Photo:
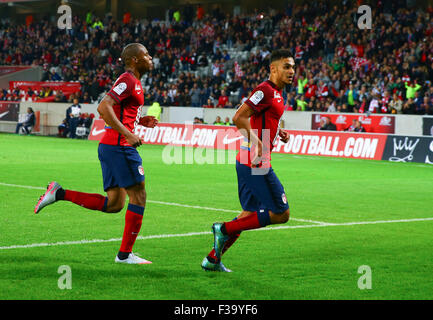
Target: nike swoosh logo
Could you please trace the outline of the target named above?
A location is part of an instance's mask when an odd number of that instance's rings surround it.
[[[92,136],[93,135],[95,136],[100,134],[106,131],[105,130],[105,129],[96,130],[96,128],[94,128],[92,132]]]
[[[226,135],[223,139],[223,144],[228,144],[232,143],[236,141],[244,138],[243,136],[239,136],[239,137],[228,139],[228,135]]]
[[[1,118],[8,114],[9,112],[10,111],[5,111],[7,112],[4,112],[0,114],[0,118]]]

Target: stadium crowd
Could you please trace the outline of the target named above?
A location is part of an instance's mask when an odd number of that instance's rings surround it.
[[[342,6],[331,6],[324,0],[300,5],[289,4],[284,12],[273,10],[246,15],[226,15],[218,8],[206,13],[199,5],[194,12],[190,6],[183,11],[168,9],[165,20],[136,19],[126,12],[122,21],[116,21],[109,13],[102,19],[89,12],[86,17],[73,16],[72,30],[60,30],[54,23],[40,21],[17,25],[4,20],[0,24],[0,65],[38,65],[44,68],[43,81],[80,81],[82,90],[67,97],[60,92],[37,92],[39,97],[55,96],[55,101],[71,103],[75,97],[81,103],[96,102],[109,88],[122,69],[118,58],[124,45],[131,42],[144,43],[154,59],[154,70],[142,79],[145,93],[145,106],[157,101],[162,106],[187,106],[215,108],[232,108],[238,106],[267,75],[267,57],[275,48],[287,48],[292,51],[297,66],[294,84],[283,92],[287,110],[338,112],[433,114],[433,9],[421,10],[407,8],[405,1],[387,2],[386,7],[380,0],[377,7],[372,7],[373,29],[358,29],[357,4],[344,1]],[[20,100],[24,95],[36,97],[36,92],[27,92],[0,90],[0,100]]]

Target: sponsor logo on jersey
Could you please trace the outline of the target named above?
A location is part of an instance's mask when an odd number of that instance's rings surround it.
[[[282,99],[280,98],[282,98],[279,92],[275,91],[274,92],[274,98]]]
[[[139,84],[136,84],[135,86],[135,90],[137,94],[140,94],[141,92],[141,88]]]
[[[126,89],[127,87],[126,83],[122,82],[117,85],[117,86],[113,88],[113,90],[117,95],[121,95]]]
[[[275,91],[274,92],[274,99],[276,99],[278,103],[281,103],[282,99],[282,98],[279,92]]]
[[[249,99],[254,105],[257,105],[264,97],[264,93],[261,91],[259,90],[255,92]]]

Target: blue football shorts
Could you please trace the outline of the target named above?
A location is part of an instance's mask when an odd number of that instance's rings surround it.
[[[282,185],[272,168],[264,169],[265,174],[252,174],[252,170],[257,170],[244,165],[237,161],[236,163],[236,167],[238,182],[238,191],[240,203],[244,211],[257,211],[260,209],[267,209],[277,214],[285,212],[289,207],[286,195]]]
[[[98,155],[101,166],[103,179],[104,191],[106,191],[110,188],[117,187],[126,188],[143,182],[145,178],[144,171],[142,165],[142,160],[139,154],[135,148],[127,146],[118,146],[102,144],[99,144],[98,151]]]

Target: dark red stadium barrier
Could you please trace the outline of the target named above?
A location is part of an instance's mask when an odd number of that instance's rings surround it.
[[[338,131],[343,131],[352,125],[353,118],[360,121],[366,132],[378,133],[382,133],[395,134],[395,117],[390,115],[371,115],[367,116],[366,114],[338,114],[316,113],[312,113],[312,121],[311,130],[317,130],[320,126],[320,119],[325,117],[329,117],[332,123],[336,125]]]
[[[79,91],[81,88],[81,84],[78,82],[51,81],[50,81],[10,81],[9,86],[11,91],[17,88],[27,91],[30,87],[34,90],[40,90],[43,88],[47,87],[53,90],[72,91]]]
[[[32,68],[29,66],[0,66],[0,77],[5,75],[21,71],[26,70]]]
[[[49,81],[9,81],[9,86],[11,91],[17,88],[26,92],[29,88],[33,90],[38,92],[44,88],[48,88],[54,91],[62,91],[64,95],[68,98],[70,94],[78,92],[81,90],[81,84],[78,82]],[[36,102],[51,102],[55,100],[55,94],[51,95],[51,96],[43,98],[39,98]]]
[[[0,103],[0,121],[13,121],[18,122],[19,114],[19,110],[20,104],[17,102],[3,101],[1,102]]]

